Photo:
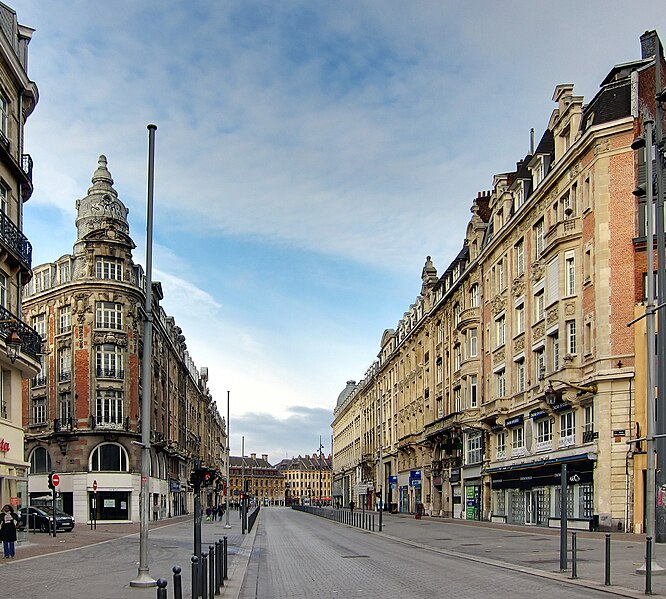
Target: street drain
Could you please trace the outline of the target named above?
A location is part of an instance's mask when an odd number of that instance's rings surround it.
[[[482,544],[480,543],[467,543],[465,544],[461,544],[461,546],[468,546],[466,547],[473,546],[482,546]]]
[[[342,559],[363,558],[368,558],[371,556],[367,555],[347,555],[345,556],[341,556]]]

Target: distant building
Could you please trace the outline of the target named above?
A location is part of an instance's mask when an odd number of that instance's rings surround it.
[[[332,456],[320,456],[316,454],[303,457],[300,456],[284,459],[275,466],[285,476],[285,500],[287,504],[294,503],[304,505],[332,505],[331,484]]]
[[[53,470],[61,476],[59,490],[62,508],[83,523],[89,519],[94,500],[97,521],[138,521],[141,474],[141,428],[143,328],[146,277],[131,255],[135,245],[129,233],[128,210],[119,199],[105,157],[101,155],[86,196],[77,201],[77,237],[72,254],[34,268],[34,277],[24,288],[23,315],[42,336],[44,349],[41,373],[24,383],[24,425],[26,432],[26,455],[30,464],[29,493],[31,502],[49,500],[48,473]],[[225,424],[208,390],[208,368],[197,369],[187,351],[182,331],[160,305],[163,295],[160,283],[153,283],[153,308],[151,450],[150,504],[161,518],[193,510],[189,479],[193,458],[201,459],[202,465],[222,470],[222,452],[226,445]]]
[[[21,287],[31,279],[32,246],[23,233],[23,205],[33,194],[32,171],[33,164],[30,155],[24,153],[24,125],[38,102],[38,88],[29,78],[27,73],[28,45],[34,30],[18,23],[15,11],[0,2],[0,505],[9,504],[16,506],[27,504],[28,464],[25,460],[21,391],[23,378],[31,378],[39,372],[39,355],[41,351],[40,336],[21,319]]]
[[[230,501],[239,501],[244,480],[245,488],[251,497],[256,498],[262,505],[285,505],[285,479],[281,472],[274,466],[269,463],[267,454],[262,454],[261,458],[257,458],[256,453],[252,453],[249,457],[231,456],[229,464],[229,474],[228,489]]]

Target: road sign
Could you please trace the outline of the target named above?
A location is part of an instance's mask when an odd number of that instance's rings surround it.
[[[98,481],[94,480],[92,485],[93,491],[96,491],[97,489],[97,482]]]
[[[53,474],[52,477],[52,482],[54,487],[56,487],[59,485],[60,481],[59,475],[57,474]]]

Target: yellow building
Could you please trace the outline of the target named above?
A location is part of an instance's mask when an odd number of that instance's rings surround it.
[[[332,505],[331,486],[331,470],[332,458],[315,454],[303,457],[299,456],[283,460],[275,466],[285,478],[285,504],[316,505]]]
[[[228,493],[231,502],[240,500],[244,480],[246,493],[264,505],[285,505],[285,478],[279,470],[268,462],[268,454],[263,454],[260,459],[253,453],[248,457],[230,456]]]

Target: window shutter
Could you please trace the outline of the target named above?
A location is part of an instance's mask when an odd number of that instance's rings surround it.
[[[558,300],[560,296],[559,281],[559,257],[555,257],[552,261],[548,263],[546,276],[547,278],[546,301],[546,305],[549,305]]]

